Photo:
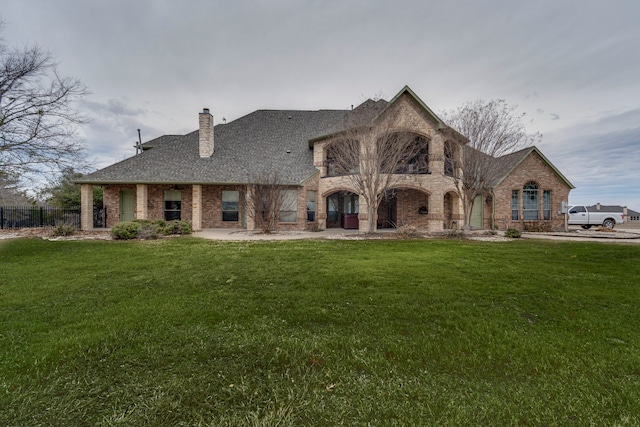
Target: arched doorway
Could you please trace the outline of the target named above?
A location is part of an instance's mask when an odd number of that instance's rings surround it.
[[[458,195],[454,192],[450,191],[444,195],[443,203],[444,219],[444,229],[457,229],[461,227],[462,216],[460,213],[460,203]]]
[[[358,215],[359,211],[359,196],[354,193],[346,191],[341,191],[330,194],[326,199],[327,219],[327,228],[335,228],[358,229],[359,227]]]
[[[403,187],[399,187],[387,191],[378,208],[377,215],[377,228],[396,228],[402,226],[413,226],[419,228],[428,227],[429,217],[429,193],[421,189]]]
[[[392,228],[397,228],[397,195],[395,190],[391,190],[386,192],[386,193],[379,205],[377,211],[377,229]]]

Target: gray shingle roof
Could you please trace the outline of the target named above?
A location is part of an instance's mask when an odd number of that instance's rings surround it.
[[[537,147],[531,146],[520,150],[494,159],[495,162],[499,162],[497,166],[498,170],[505,172],[493,182],[492,187],[495,187],[501,183],[529,154],[533,152],[537,153],[540,157],[557,175],[570,189],[575,188],[571,182],[547,159]]]
[[[309,148],[307,140],[327,133],[343,120],[347,110],[326,110],[314,111],[260,110],[226,124],[220,124],[214,127],[215,152],[210,158],[201,158],[198,153],[198,130],[182,136],[166,135],[142,144],[145,149],[142,153],[83,177],[76,182],[81,183],[105,184],[122,183],[153,183],[212,184],[216,183],[241,184],[248,183],[262,172],[277,171],[280,179],[287,184],[298,184],[318,172],[313,165],[313,152]]]

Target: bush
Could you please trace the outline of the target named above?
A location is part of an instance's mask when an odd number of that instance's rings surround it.
[[[185,221],[179,220],[174,220],[167,222],[162,232],[166,235],[177,235],[175,234],[183,235],[192,233],[192,229],[189,223]]]
[[[514,238],[520,238],[522,234],[520,230],[513,228],[508,228],[505,232],[505,237]]]
[[[192,228],[188,222],[179,220],[175,220],[167,222],[163,220],[149,221],[151,220],[134,220],[130,222],[123,222],[115,225],[112,229],[111,234],[114,239],[119,239],[123,240],[140,238],[141,239],[156,239],[161,235],[171,235],[192,234]]]
[[[414,226],[407,225],[403,225],[396,229],[396,233],[400,239],[411,239],[423,237],[423,234]]]
[[[139,221],[132,221],[130,222],[122,222],[117,224],[112,228],[111,233],[112,237],[115,239],[125,240],[137,238],[142,226]]]
[[[69,236],[73,235],[77,231],[75,227],[71,225],[67,224],[61,224],[56,226],[53,230],[52,235],[57,237],[62,236]]]
[[[314,232],[318,232],[323,231],[317,223],[314,223],[308,227],[308,231]]]
[[[443,233],[443,237],[447,239],[452,239],[465,240],[467,237],[464,231],[460,230],[450,229],[451,230],[447,230]]]
[[[523,227],[525,232],[549,232],[553,231],[552,228],[551,222],[543,221],[534,221],[532,222],[524,222]]]
[[[144,240],[153,239],[157,239],[162,230],[157,224],[153,223],[143,224],[140,230],[137,237]]]

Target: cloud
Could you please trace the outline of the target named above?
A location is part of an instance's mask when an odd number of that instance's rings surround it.
[[[405,0],[394,2],[290,0],[247,2],[140,0],[85,1],[2,0],[2,36],[10,45],[37,44],[55,54],[61,74],[80,78],[92,92],[82,106],[93,121],[82,129],[91,155],[99,158],[101,167],[135,153],[133,146],[139,128],[145,141],[164,134],[180,134],[197,129],[197,113],[208,106],[219,123],[224,115],[228,122],[257,109],[343,109],[381,91],[391,97],[407,84],[435,111],[447,111],[474,99],[504,99],[534,120],[526,126],[546,134],[540,149],[580,188],[571,194],[589,191],[595,194],[614,194],[611,187],[638,180],[633,151],[640,115],[635,110],[640,93],[640,55],[633,55],[640,43],[640,2],[596,3],[562,2],[547,0],[526,3],[484,0],[478,2]]]
[[[86,100],[82,102],[84,108],[96,115],[101,114],[109,114],[117,116],[141,116],[147,113],[145,109],[129,107],[126,103],[129,100],[123,99],[117,99],[111,98],[106,103],[102,103],[94,101],[88,101]]]
[[[599,117],[595,120],[584,122],[546,135],[540,146],[544,153],[568,178],[577,188],[572,191],[572,199],[580,198],[584,204],[597,202],[613,204],[626,204],[640,208],[640,170],[638,164],[640,149],[640,109],[637,109]]]
[[[97,168],[101,168],[135,154],[133,147],[138,138],[137,130],[140,129],[145,141],[164,134],[164,132],[149,125],[151,114],[148,110],[131,106],[126,98],[120,99],[111,98],[105,102],[89,101],[83,101],[81,105],[85,114],[89,118],[89,122],[80,129],[87,148],[87,152]]]

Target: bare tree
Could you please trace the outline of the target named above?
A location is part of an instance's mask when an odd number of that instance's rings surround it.
[[[85,121],[75,108],[75,102],[87,93],[86,89],[80,81],[59,76],[52,56],[38,47],[10,48],[0,40],[0,170],[22,176],[42,173],[72,167],[83,167],[83,146],[76,134],[77,126]]]
[[[19,181],[18,179],[0,171],[0,206],[25,206],[34,204],[36,200],[28,196],[24,191],[19,188]]]
[[[504,100],[496,100],[488,101],[478,100],[464,104],[461,108],[443,113],[443,117],[450,126],[469,139],[468,144],[461,147],[462,153],[451,167],[453,177],[456,182],[457,193],[462,202],[465,221],[465,229],[470,229],[472,208],[475,198],[486,193],[491,193],[494,182],[506,172],[505,167],[507,163],[499,161],[500,157],[525,147],[530,146],[541,139],[541,133],[530,134],[526,132],[524,121],[525,114],[516,113],[516,107],[508,105]]]
[[[342,175],[346,177],[354,190],[365,203],[367,208],[368,227],[366,232],[374,232],[377,224],[377,210],[386,194],[398,180],[399,174],[428,172],[428,142],[422,138],[403,130],[398,125],[398,118],[393,112],[385,111],[386,101],[373,101],[369,100],[348,115],[343,130],[337,133],[327,149],[327,166],[329,175]]]
[[[251,194],[248,205],[249,214],[254,218],[256,227],[260,229],[263,233],[268,234],[276,230],[278,223],[280,206],[282,202],[283,186],[280,178],[277,172],[263,172],[255,175],[250,181],[253,182]]]

